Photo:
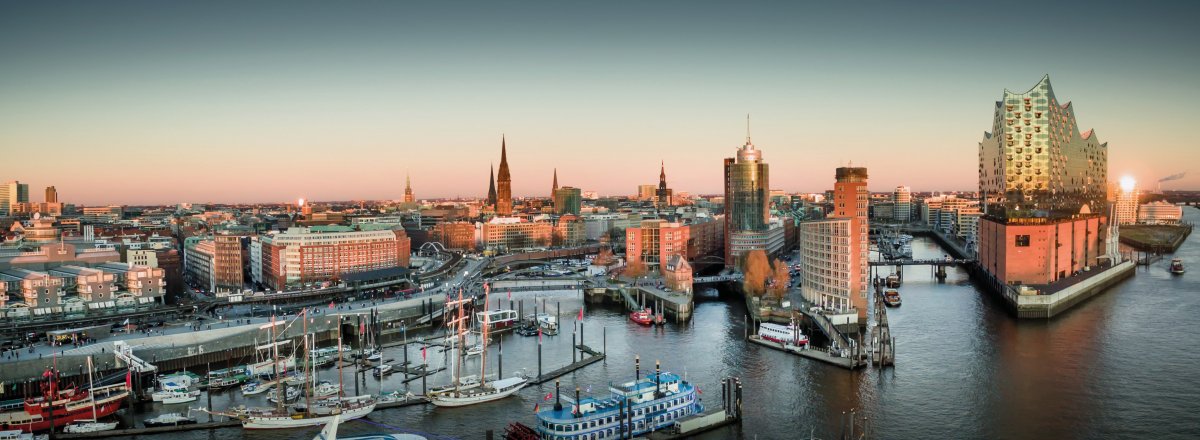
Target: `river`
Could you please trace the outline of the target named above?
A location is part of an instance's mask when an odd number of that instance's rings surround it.
[[[636,354],[641,356],[643,374],[661,360],[665,369],[685,375],[699,386],[706,403],[719,403],[719,379],[726,376],[739,376],[744,384],[745,418],[741,426],[725,428],[699,437],[705,439],[837,438],[842,432],[842,414],[853,409],[858,416],[856,433],[866,429],[868,438],[1196,438],[1200,433],[1200,385],[1194,375],[1200,359],[1196,337],[1200,314],[1200,235],[1192,235],[1176,254],[1192,272],[1174,277],[1166,270],[1170,258],[1137,270],[1136,276],[1048,321],[1016,321],[998,301],[974,287],[962,269],[953,269],[944,283],[935,281],[928,267],[906,267],[902,307],[888,311],[892,330],[896,338],[896,367],[852,372],[749,344],[742,340],[744,305],[733,297],[698,302],[692,322],[656,330],[633,325],[618,308],[588,306],[585,311],[585,342],[598,350],[606,333],[608,358],[562,378],[563,394],[573,394],[575,385],[602,394],[610,382],[630,380]],[[464,439],[483,438],[486,429],[495,430],[498,439],[509,421],[534,422],[533,408],[555,387],[552,383],[526,389],[510,399],[472,407],[448,409],[420,406],[382,410],[370,415],[371,423],[359,421],[342,425],[341,436],[387,431],[380,423]],[[571,324],[583,303],[576,291],[544,295],[550,304],[560,304],[565,331],[544,341],[544,368],[548,371],[570,362]],[[176,440],[229,439],[310,439],[316,430],[261,432],[222,429],[171,434]],[[521,368],[536,374],[536,337],[504,336],[504,367],[506,374]],[[406,388],[399,374],[382,381],[367,376],[363,393]],[[919,237],[913,244],[915,258],[938,258],[944,254],[934,242]],[[246,403],[236,390],[214,396],[214,407]],[[1186,220],[1200,224],[1200,210],[1186,207]],[[441,365],[445,355],[431,348],[430,364]],[[428,379],[430,386],[447,382],[448,371]],[[401,349],[387,349],[387,356],[403,362]],[[144,418],[147,408],[125,416],[127,421]],[[321,378],[336,381],[336,370],[324,369]],[[413,361],[420,359],[419,347],[408,353]],[[419,395],[421,380],[407,384]],[[517,297],[532,300],[534,293],[520,293]],[[477,372],[477,359],[467,365]]]

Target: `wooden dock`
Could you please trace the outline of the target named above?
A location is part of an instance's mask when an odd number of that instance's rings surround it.
[[[792,346],[788,346],[775,342],[764,340],[755,335],[751,335],[748,339],[751,342],[777,350],[826,363],[848,369],[852,370],[864,367],[866,363],[860,362],[856,362],[850,358],[831,355],[828,351],[818,348],[804,348]]]
[[[588,355],[588,357],[575,362],[558,369],[546,373],[540,376],[530,379],[529,383],[533,385],[540,385],[587,366],[600,361],[606,358],[605,354],[596,351],[585,345],[580,344],[575,347]]]

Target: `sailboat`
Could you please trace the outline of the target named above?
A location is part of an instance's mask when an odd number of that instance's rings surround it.
[[[94,394],[89,393],[92,415],[92,419],[80,419],[73,422],[64,427],[64,432],[71,433],[87,433],[114,430],[119,423],[115,421],[111,422],[98,422],[96,404]],[[89,384],[89,389],[94,389],[92,372],[93,368],[92,357],[88,356],[87,361]]]
[[[304,427],[324,425],[336,420],[335,425],[343,421],[358,419],[372,412],[375,408],[377,402],[374,396],[369,395],[350,397],[340,397],[340,390],[337,396],[316,402],[312,401],[312,390],[305,385],[305,401],[302,411],[293,412],[284,407],[283,386],[276,386],[276,408],[260,409],[251,409],[243,413],[225,414],[240,419],[245,429],[274,429]],[[308,361],[313,357],[307,352],[303,358],[305,362],[303,374],[307,376],[315,374],[314,365]],[[305,349],[309,350],[309,335],[307,331],[307,308],[296,316],[304,321]],[[338,356],[339,381],[341,377],[341,360]],[[338,352],[341,353],[340,325],[339,328],[339,345]],[[276,358],[279,352],[276,347]],[[277,372],[276,377],[281,377]]]
[[[441,407],[457,407],[492,401],[507,397],[517,392],[528,383],[528,378],[518,375],[489,382],[486,373],[486,349],[480,351],[481,361],[479,378],[470,377],[466,378],[460,377],[462,356],[456,355],[453,384],[431,390],[427,396],[434,405]],[[459,316],[447,324],[454,327],[460,340],[458,346],[459,351],[465,346],[465,330],[466,318],[464,314],[465,302],[460,289],[458,301],[448,302],[448,307],[456,304],[459,308]],[[488,339],[488,330],[490,326],[487,321],[489,314],[483,314],[484,321],[481,326],[481,347],[486,347]],[[485,298],[484,304],[488,304],[489,286],[484,284]]]

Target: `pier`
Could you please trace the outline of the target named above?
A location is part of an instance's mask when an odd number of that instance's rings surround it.
[[[557,369],[537,376],[529,380],[530,385],[539,385],[553,380],[572,372],[605,359],[606,355],[582,344],[578,344],[573,348],[588,355],[588,357],[575,361],[563,367]]]
[[[693,294],[681,292],[668,292],[653,286],[640,285],[642,286],[630,286],[586,289],[587,300],[591,302],[614,302],[620,304],[628,311],[637,311],[646,308],[650,308],[656,312],[660,312],[672,319],[677,323],[690,320],[694,305]]]

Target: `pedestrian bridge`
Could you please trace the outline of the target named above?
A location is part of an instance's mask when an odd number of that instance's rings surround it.
[[[869,266],[918,266],[923,265],[938,266],[967,265],[975,263],[977,260],[969,259],[925,259],[917,260],[907,259],[905,260],[875,261],[869,261]]]
[[[742,274],[732,274],[730,275],[721,275],[702,277],[695,277],[692,281],[693,285],[700,284],[705,284],[725,282],[740,281],[744,278]]]

